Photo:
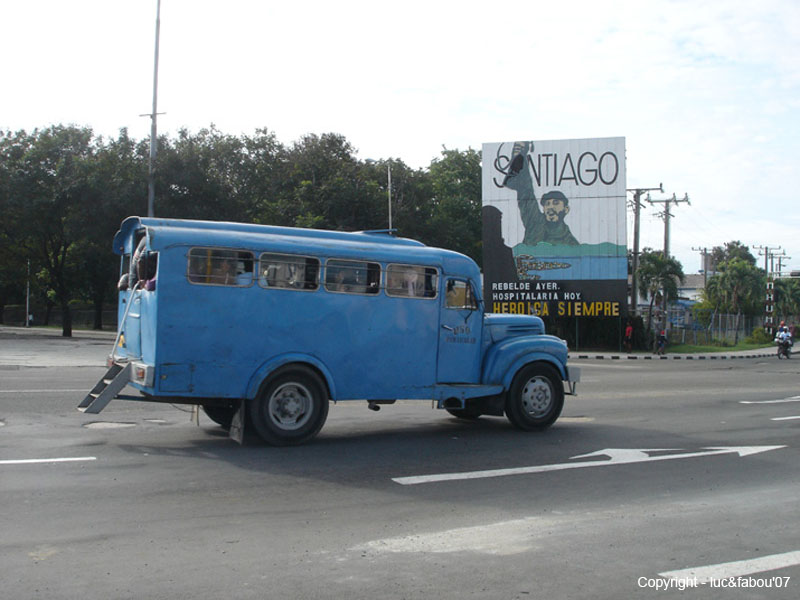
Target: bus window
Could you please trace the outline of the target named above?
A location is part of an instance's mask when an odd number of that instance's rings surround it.
[[[320,262],[317,258],[300,256],[270,253],[262,253],[259,259],[259,283],[262,287],[290,289],[312,291],[319,288],[319,268]]]
[[[253,281],[253,273],[254,257],[251,252],[224,249],[202,248],[194,248],[189,251],[188,264],[188,278],[191,283],[210,285],[217,285],[243,287],[251,285]]]
[[[390,296],[424,298],[436,298],[438,282],[438,273],[435,268],[407,265],[390,264],[387,268],[386,294]]]
[[[478,306],[473,294],[471,286],[466,281],[455,279],[448,279],[446,286],[446,296],[445,307],[449,309],[462,309],[477,310]]]
[[[326,264],[325,285],[326,290],[335,292],[359,294],[377,294],[380,288],[380,265],[376,263],[349,260],[329,259]]]

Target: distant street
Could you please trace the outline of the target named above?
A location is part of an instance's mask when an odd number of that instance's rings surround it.
[[[793,599],[800,596],[800,537],[797,532],[800,491],[800,355],[787,361],[771,357],[730,360],[575,360],[584,373],[576,397],[567,397],[563,417],[545,433],[521,433],[500,417],[463,422],[422,402],[403,401],[373,413],[362,403],[332,405],[327,425],[313,442],[296,448],[274,448],[252,441],[240,447],[202,414],[195,425],[190,407],[116,401],[98,415],[79,414],[75,407],[102,374],[113,336],[67,339],[0,328],[0,556],[4,597],[19,599],[217,598],[492,599],[541,598],[746,598]]]

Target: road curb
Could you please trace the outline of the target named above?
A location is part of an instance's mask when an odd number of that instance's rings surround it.
[[[766,358],[775,357],[775,352],[763,353],[723,354],[695,354],[689,355],[685,354],[665,355],[623,355],[613,354],[609,355],[605,354],[569,354],[568,359],[625,360],[650,360],[654,361],[663,360],[730,360],[743,359]]]

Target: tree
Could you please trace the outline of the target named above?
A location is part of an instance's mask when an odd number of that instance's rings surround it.
[[[734,258],[742,259],[752,265],[756,265],[756,259],[750,251],[749,247],[744,245],[739,241],[731,241],[722,246],[717,246],[713,247],[710,253],[714,271],[718,271],[722,270],[727,262]]]
[[[443,148],[441,157],[432,161],[429,169],[433,193],[431,212],[431,240],[434,245],[458,251],[469,256],[480,264],[482,260],[481,229],[482,225],[481,214],[482,203],[481,174],[481,157],[479,152],[469,149],[462,151]]]
[[[751,261],[745,256],[731,256],[733,257],[717,265],[719,272],[708,280],[704,293],[705,298],[714,308],[718,312],[727,312],[736,314],[736,329],[734,343],[738,342],[738,331],[740,318],[744,314],[756,314],[763,310],[763,298],[765,287],[765,272],[755,266],[755,260]]]
[[[73,218],[77,239],[72,250],[75,260],[80,266],[76,274],[76,296],[91,302],[94,312],[93,329],[102,329],[102,312],[104,303],[112,296],[119,273],[119,259],[111,252],[111,241],[122,220],[126,217],[138,212],[147,193],[147,162],[145,156],[137,152],[136,142],[129,137],[127,131],[123,129],[117,138],[104,143],[101,139],[89,165],[87,177],[87,191],[82,203],[75,207]]]
[[[777,279],[775,282],[775,309],[779,319],[796,323],[800,314],[800,280],[796,279]]]
[[[79,236],[81,221],[78,217],[78,208],[88,195],[88,177],[95,148],[92,132],[89,128],[67,127],[58,125],[44,130],[35,130],[31,135],[20,131],[16,136],[16,149],[21,150],[12,154],[9,201],[11,211],[21,229],[19,246],[33,256],[42,266],[49,297],[60,306],[62,317],[62,336],[71,337],[72,323],[69,301],[72,297],[76,265],[72,251]]]
[[[367,160],[361,166],[362,176],[368,186],[372,187],[379,207],[379,216],[388,227],[388,171],[391,167],[392,228],[396,230],[399,236],[412,238],[427,242],[431,234],[430,224],[432,187],[429,174],[423,170],[410,168],[400,159],[393,158],[379,161]]]
[[[156,201],[155,212],[158,216],[175,218],[244,221],[250,216],[248,208],[249,198],[245,195],[246,186],[243,166],[247,164],[247,148],[240,138],[219,132],[212,124],[209,129],[202,129],[194,135],[185,129],[179,131],[177,139],[173,142],[163,137],[158,140],[158,157],[156,167]]]
[[[306,135],[293,144],[287,155],[287,171],[290,194],[280,200],[279,208],[286,225],[347,230],[377,229],[387,226],[387,206],[381,200],[379,186],[368,183],[363,177],[364,172],[354,155],[354,149],[344,137],[338,134],[328,133],[320,136]]]
[[[15,201],[16,191],[13,182],[15,178],[17,165],[23,154],[28,150],[28,137],[20,133],[14,134],[4,130],[0,135],[0,214],[4,215],[0,221],[0,324],[4,322],[4,309],[6,305],[20,300],[25,278],[27,255],[22,249],[23,241],[19,203]]]
[[[665,257],[663,252],[645,248],[640,256],[639,265],[636,275],[640,292],[645,297],[649,296],[650,300],[648,316],[648,330],[652,328],[652,320],[653,308],[656,298],[660,294],[664,302],[665,308],[668,301],[678,297],[678,282],[683,282],[685,278],[681,264],[677,259],[670,257]]]

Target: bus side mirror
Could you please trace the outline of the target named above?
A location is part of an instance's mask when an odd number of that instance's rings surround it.
[[[129,273],[124,273],[120,278],[118,282],[118,286],[117,286],[119,291],[127,291],[129,288]]]

